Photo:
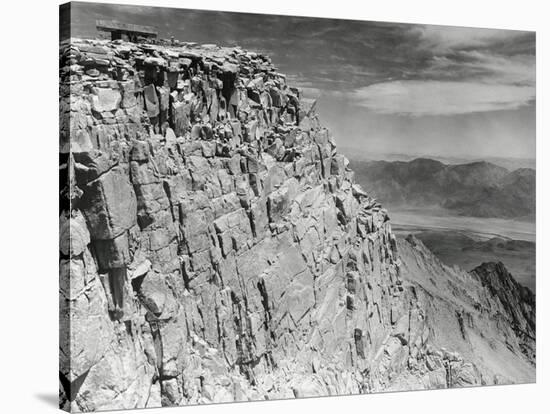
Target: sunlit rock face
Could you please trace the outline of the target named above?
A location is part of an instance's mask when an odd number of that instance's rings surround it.
[[[60,404],[65,410],[86,411],[361,393],[388,390],[437,388],[518,380],[489,370],[432,341],[439,326],[430,326],[428,304],[415,284],[401,275],[396,240],[391,231],[388,213],[356,184],[346,158],[337,152],[331,134],[319,123],[314,101],[308,100],[279,73],[268,57],[241,49],[183,43],[168,46],[73,39],[60,47],[60,174],[61,178],[60,251]],[[480,271],[471,285],[504,303],[510,298],[489,292],[493,278]],[[534,312],[522,311],[520,322],[534,339]],[[517,355],[526,367],[534,365],[534,349]],[[527,294],[518,296],[517,307],[530,300]],[[513,316],[501,322],[505,325],[519,321]],[[511,339],[519,336],[518,330],[510,329]],[[443,267],[434,275],[447,274]]]

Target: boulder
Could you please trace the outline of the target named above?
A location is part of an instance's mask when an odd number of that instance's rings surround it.
[[[119,91],[115,89],[101,88],[97,88],[92,96],[92,105],[93,109],[97,112],[109,112],[114,111],[118,109],[121,102],[121,95]]]
[[[87,184],[84,188],[84,194],[81,200],[80,206],[86,218],[89,231],[92,239],[98,239],[102,240],[113,239],[132,227],[136,224],[137,216],[137,200],[132,186],[126,173],[119,167],[115,167],[105,173],[95,180]]]

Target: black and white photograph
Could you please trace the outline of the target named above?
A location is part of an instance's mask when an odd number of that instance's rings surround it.
[[[266,14],[70,1],[59,8],[59,408],[72,413],[118,410],[535,383],[537,366],[536,327],[537,264],[536,249],[536,37],[535,31]]]

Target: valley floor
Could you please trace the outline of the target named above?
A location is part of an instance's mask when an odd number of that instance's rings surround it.
[[[536,260],[535,223],[513,220],[486,218],[458,217],[447,215],[438,211],[429,212],[414,210],[390,210],[393,231],[400,237],[405,237],[409,234],[413,234],[418,238],[444,263],[451,266],[456,265],[466,270],[470,270],[484,262],[493,261],[502,261],[518,282],[536,292]]]
[[[534,222],[507,219],[454,216],[440,209],[429,210],[421,209],[398,209],[389,207],[390,216],[393,229],[409,230],[411,233],[420,230],[456,230],[467,231],[473,236],[480,239],[489,239],[493,237],[502,237],[517,240],[522,240],[535,242],[535,235],[536,227]]]

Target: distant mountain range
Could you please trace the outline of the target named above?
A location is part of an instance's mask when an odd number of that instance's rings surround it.
[[[411,161],[361,161],[351,159],[351,167],[355,171],[357,181],[368,191],[374,194],[376,198],[390,208],[402,207],[409,208],[439,207],[457,215],[480,217],[513,218],[528,220],[535,220],[535,170],[528,168],[521,168],[511,171],[503,167],[484,161],[453,165],[449,165],[432,159],[419,158]]]
[[[389,161],[387,162],[402,161],[407,162],[419,158],[426,158],[444,163],[450,165],[466,164],[481,161],[485,161],[507,169],[511,171],[522,168],[536,169],[536,159],[523,157],[482,157],[478,158],[454,156],[432,155],[420,155],[397,153],[375,153],[361,148],[351,147],[339,146],[339,151],[351,159],[352,158],[357,161]]]

